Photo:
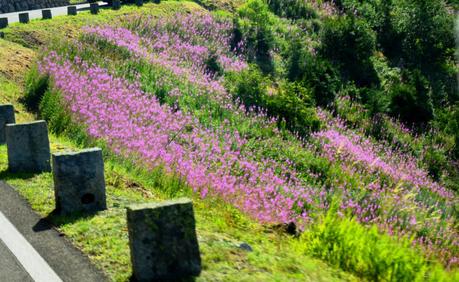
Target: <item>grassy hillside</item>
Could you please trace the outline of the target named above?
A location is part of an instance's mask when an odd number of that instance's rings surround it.
[[[438,48],[438,64],[443,76],[431,76],[432,69],[417,65],[401,66],[397,60],[409,60],[410,53],[395,54],[384,43],[378,24],[371,15],[393,9],[392,17],[400,16],[411,0],[398,0],[401,8],[391,6],[381,7],[371,0],[366,7],[348,0],[342,3],[250,0],[246,1],[167,1],[142,7],[128,6],[119,11],[103,10],[98,17],[84,13],[74,17],[59,17],[50,21],[33,21],[27,25],[13,25],[5,30],[6,40],[0,40],[0,76],[3,94],[1,102],[12,102],[17,106],[19,122],[33,117],[25,108],[49,122],[53,151],[93,146],[104,147],[109,210],[93,216],[62,217],[50,214],[54,206],[51,175],[13,175],[6,171],[5,146],[1,147],[0,175],[18,188],[37,211],[46,216],[114,280],[125,281],[130,275],[124,208],[127,204],[186,196],[195,202],[198,233],[204,264],[202,281],[306,281],[361,280],[390,281],[457,281],[458,275],[457,165],[454,155],[457,144],[455,137],[455,93],[448,88],[449,75],[455,72],[447,51]],[[413,98],[417,107],[435,112],[428,120],[415,120],[407,107]],[[394,34],[409,43],[411,39],[403,30],[393,30]],[[254,251],[243,250],[241,243],[248,243]],[[393,29],[398,17],[387,22]],[[432,7],[408,6],[423,11]],[[358,13],[350,15],[352,4]]]
[[[354,276],[329,266],[319,260],[305,257],[297,246],[296,240],[282,231],[261,226],[248,218],[230,206],[218,201],[201,199],[194,196],[186,189],[173,194],[174,198],[181,195],[193,198],[196,215],[198,236],[203,262],[203,272],[198,281],[286,281],[359,281]],[[48,218],[65,236],[90,257],[97,267],[101,269],[114,281],[126,281],[130,276],[131,271],[125,215],[125,206],[132,203],[169,199],[172,195],[153,181],[149,173],[125,161],[110,154],[105,155],[106,180],[109,211],[92,216],[62,217],[50,214],[54,208],[54,195],[52,175],[48,173],[37,175],[12,174],[7,172],[7,161],[6,146],[0,146],[0,178],[16,187],[19,193],[29,200],[32,207],[43,216]],[[79,24],[102,19],[83,14],[72,19],[61,17],[49,22],[34,21],[29,25],[14,25],[7,30],[7,38],[32,48],[27,48],[7,40],[0,40],[0,93],[0,103],[11,103],[15,105],[17,122],[27,122],[35,119],[35,114],[26,111],[20,100],[24,97],[26,76],[36,57],[38,48],[46,45],[54,32],[71,35],[68,30],[76,30]],[[50,134],[52,152],[83,149],[84,144],[75,142],[64,135]],[[197,9],[195,5],[188,3],[178,5],[173,2],[171,10],[166,6],[152,11],[148,5],[142,12],[153,14],[175,13],[176,9]],[[129,8],[124,8],[121,12],[107,12],[103,20],[109,20],[114,16],[135,11]],[[249,244],[253,253],[238,247],[243,243]],[[166,178],[164,185],[183,187],[180,183],[168,183]],[[65,22],[64,29],[57,28]]]
[[[173,193],[174,198],[182,195],[193,198],[196,215],[198,235],[204,269],[199,281],[248,281],[268,280],[283,281],[288,280],[309,281],[358,281],[355,277],[333,268],[318,260],[305,257],[297,247],[295,239],[278,230],[264,227],[252,221],[233,208],[221,202],[201,199],[192,195],[188,189]],[[12,174],[7,172],[7,161],[6,146],[0,146],[0,178],[13,185],[28,200],[34,209],[53,223],[65,236],[90,257],[90,259],[114,281],[126,281],[130,277],[131,269],[125,213],[125,208],[127,204],[168,199],[173,191],[165,191],[160,186],[183,188],[183,184],[171,182],[167,179],[159,185],[153,181],[150,173],[110,154],[105,154],[105,170],[107,185],[107,195],[109,210],[90,217],[83,216],[65,217],[53,215],[54,197],[52,174],[48,173],[38,175]],[[24,77],[36,55],[35,51],[4,40],[0,40],[2,53],[0,57],[2,72],[0,77],[2,94],[0,103],[11,103],[15,105],[17,122],[26,122],[34,119],[34,115],[25,110],[23,104],[19,102],[24,94]],[[79,144],[63,135],[50,134],[52,152],[81,149],[84,144]],[[239,247],[243,243],[249,244],[254,252],[247,251]]]

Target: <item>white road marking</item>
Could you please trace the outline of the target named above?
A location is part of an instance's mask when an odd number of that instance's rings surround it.
[[[0,239],[17,259],[35,282],[63,282],[54,271],[33,247],[6,217],[1,211],[0,213]]]

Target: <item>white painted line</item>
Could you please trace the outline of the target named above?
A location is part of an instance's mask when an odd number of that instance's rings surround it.
[[[0,213],[0,239],[17,259],[35,282],[63,282],[54,271],[33,247],[6,217],[1,211]]]

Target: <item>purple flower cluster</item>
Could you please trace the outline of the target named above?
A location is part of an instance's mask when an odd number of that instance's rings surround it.
[[[230,47],[231,35],[231,24],[226,21],[217,23],[211,16],[198,14],[188,15],[177,14],[175,17],[154,21],[144,18],[135,18],[130,20],[129,28],[117,28],[109,26],[101,27],[87,27],[83,29],[86,34],[107,41],[116,46],[127,49],[135,56],[146,60],[171,72],[177,77],[183,79],[207,92],[214,93],[212,98],[227,108],[232,108],[230,95],[224,87],[221,79],[206,66],[207,60],[214,57],[224,71],[240,71],[248,67],[245,61],[236,55]]]
[[[264,159],[257,162],[252,160],[251,151],[242,149],[247,141],[236,132],[228,132],[224,128],[210,129],[203,128],[192,116],[160,104],[157,99],[141,91],[139,85],[111,75],[104,69],[81,62],[78,58],[72,63],[61,58],[55,53],[51,52],[40,64],[41,73],[49,75],[53,80],[55,89],[60,92],[74,120],[86,126],[88,134],[92,137],[104,140],[113,151],[124,156],[134,158],[150,168],[161,166],[168,173],[174,174],[183,179],[198,193],[203,197],[210,195],[219,197],[236,206],[261,222],[278,223],[294,222],[300,224],[309,218],[306,210],[299,212],[304,206],[313,204],[314,190],[301,183],[287,165],[279,163],[271,159]]]
[[[415,158],[411,156],[380,145],[349,130],[339,118],[331,118],[324,112],[320,112],[320,116],[329,126],[313,136],[317,141],[319,153],[332,162],[340,165],[341,169],[351,178],[336,183],[336,193],[342,194],[341,212],[349,211],[364,223],[374,223],[391,234],[415,236],[415,244],[423,245],[428,253],[439,258],[449,265],[457,264],[459,250],[459,236],[454,215],[456,205],[458,200],[456,195],[430,178],[427,172],[418,166]]]
[[[283,140],[282,146],[295,142],[293,147],[312,151],[338,168],[327,180],[326,188],[310,188],[305,179],[321,178],[295,168],[296,164],[282,157],[278,159],[265,158],[264,149],[254,149],[253,142],[267,141],[264,146],[269,146],[271,141],[249,139],[225,122],[211,128],[204,127],[192,114],[161,104],[149,93],[145,93],[136,79],[132,82],[116,77],[103,68],[88,64],[77,58],[72,62],[52,52],[42,60],[40,67],[41,73],[50,75],[75,121],[86,126],[90,136],[104,140],[115,153],[131,158],[150,168],[163,167],[165,172],[185,180],[192,189],[203,197],[214,196],[234,205],[261,222],[274,223],[295,223],[300,226],[326,211],[332,197],[341,200],[340,214],[348,213],[364,224],[374,224],[391,234],[413,236],[415,244],[423,246],[428,253],[449,265],[459,264],[459,238],[454,215],[457,196],[430,178],[425,170],[419,167],[414,157],[374,142],[348,129],[340,119],[332,118],[324,111],[318,111],[327,127],[312,137],[312,142],[297,139]],[[271,127],[277,120],[270,119],[262,112],[252,112],[235,104],[222,84],[222,78],[207,69],[208,60],[214,56],[224,71],[240,71],[248,66],[235,50],[230,50],[232,23],[217,20],[206,14],[179,15],[158,20],[139,17],[132,18],[125,27],[85,27],[85,37],[109,43],[118,48],[127,50],[133,57],[174,75],[174,79],[160,71],[151,82],[167,92],[168,97],[182,97],[190,94],[183,85],[192,85],[199,95],[204,95],[233,113],[239,121],[243,120],[254,127]],[[282,133],[274,129],[270,131],[280,140]]]

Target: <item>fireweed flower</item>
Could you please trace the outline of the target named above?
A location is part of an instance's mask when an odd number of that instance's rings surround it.
[[[310,150],[338,165],[347,178],[332,178],[331,187],[310,188],[299,174],[309,173],[296,170],[291,162],[260,158],[244,148],[248,140],[236,131],[227,131],[224,121],[221,126],[210,129],[203,126],[191,115],[159,103],[150,95],[141,91],[139,82],[131,83],[111,75],[104,69],[88,65],[77,58],[71,63],[52,53],[41,62],[41,71],[55,77],[54,86],[61,94],[75,121],[87,126],[89,135],[106,141],[114,152],[127,157],[137,157],[143,165],[150,167],[163,166],[166,171],[184,179],[202,197],[217,196],[236,206],[261,222],[278,223],[294,222],[301,225],[328,209],[330,195],[339,196],[341,203],[339,213],[355,216],[362,224],[375,224],[390,234],[415,237],[413,244],[422,245],[428,254],[439,258],[449,265],[457,263],[459,241],[452,213],[457,197],[428,176],[427,172],[417,166],[415,158],[377,144],[348,129],[341,120],[328,117],[326,112],[318,110],[318,115],[328,126],[313,136],[312,141],[301,139]],[[259,109],[246,109],[237,101],[232,101],[220,78],[206,69],[206,61],[214,54],[224,71],[239,71],[247,67],[243,59],[231,50],[229,32],[231,24],[227,22],[218,22],[206,15],[201,16],[178,16],[155,21],[136,17],[123,28],[106,27],[86,27],[87,34],[129,51],[133,56],[165,69],[203,90],[202,95],[213,94],[205,98],[213,99],[226,109],[245,113],[247,117],[273,124],[278,122]],[[170,97],[181,97],[182,91],[165,78],[158,77],[156,84],[168,85]]]
[[[334,163],[338,163],[343,171],[365,186],[365,190],[361,190],[350,183],[337,183],[342,200],[341,210],[351,212],[360,222],[377,224],[380,228],[392,234],[413,236],[417,238],[413,243],[421,244],[428,254],[435,255],[448,265],[454,264],[457,259],[459,239],[459,235],[455,227],[455,206],[457,202],[457,196],[438,183],[432,180],[426,171],[418,166],[415,158],[408,154],[399,152],[389,147],[382,146],[348,129],[341,119],[328,116],[325,111],[319,111],[319,117],[328,125],[325,129],[313,135],[319,154]]]
[[[236,132],[229,132],[222,128],[210,129],[202,127],[193,117],[180,111],[173,111],[170,107],[160,104],[156,98],[145,94],[137,83],[129,83],[123,79],[114,77],[101,67],[72,63],[63,59],[52,52],[40,62],[39,70],[44,74],[48,74],[53,80],[54,89],[61,93],[65,105],[70,111],[73,119],[77,122],[85,125],[90,136],[104,140],[114,152],[127,157],[137,157],[143,165],[150,167],[164,166],[166,172],[175,174],[184,179],[198,193],[203,197],[210,195],[220,197],[262,222],[279,223],[295,222],[300,225],[308,218],[308,210],[302,208],[313,204],[315,190],[304,185],[288,167],[271,159],[263,159],[258,162],[251,160],[249,152],[243,150],[246,140]]]
[[[102,27],[88,27],[84,28],[85,33],[107,41],[119,47],[126,48],[137,57],[143,58],[155,65],[163,67],[179,77],[185,78],[190,82],[216,95],[212,97],[226,108],[232,109],[231,98],[222,83],[222,79],[217,77],[205,64],[213,55],[224,71],[240,71],[247,68],[247,64],[231,50],[230,44],[231,40],[231,30],[232,24],[228,22],[218,22],[208,15],[186,15],[178,14],[174,17],[155,21],[144,18],[133,18],[128,25],[134,32],[125,28],[116,28],[108,26]],[[236,48],[242,48],[242,42]]]

